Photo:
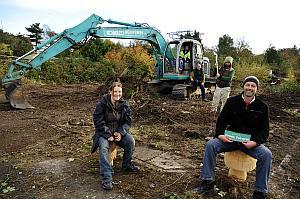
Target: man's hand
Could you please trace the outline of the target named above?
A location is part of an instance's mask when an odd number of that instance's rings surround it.
[[[121,139],[121,134],[119,132],[115,132],[114,135],[114,140],[116,141],[120,141]]]
[[[229,139],[229,138],[224,135],[219,135],[218,138],[219,139],[224,142],[233,142],[233,141]]]
[[[204,82],[201,82],[201,85],[204,86]]]
[[[218,73],[217,72],[216,77],[220,77],[220,73]]]
[[[248,149],[250,149],[258,145],[257,144],[255,141],[249,141],[247,142],[242,142],[243,145]]]

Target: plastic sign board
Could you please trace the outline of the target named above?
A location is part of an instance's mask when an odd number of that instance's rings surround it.
[[[249,134],[244,134],[231,131],[227,130],[225,130],[225,136],[226,136],[232,140],[234,141],[241,142],[245,142],[250,141],[251,135]]]

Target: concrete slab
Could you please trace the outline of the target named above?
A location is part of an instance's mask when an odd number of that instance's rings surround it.
[[[135,154],[135,158],[141,161],[147,165],[145,166],[151,167],[155,166],[157,168],[156,169],[168,172],[179,172],[177,173],[185,172],[186,170],[198,168],[197,165],[192,164],[191,160],[182,157],[177,155],[175,155],[169,152],[165,152],[157,150],[155,150],[145,147],[136,147]]]
[[[185,170],[193,168],[197,167],[196,166],[192,164],[190,160],[188,159],[182,158],[181,156],[175,155],[172,154],[167,152],[151,160],[150,162],[156,166],[161,168],[165,170],[171,170],[171,172],[173,172],[177,170]]]
[[[146,147],[136,147],[134,154],[134,158],[135,158],[139,159],[143,161],[147,161],[152,159],[164,153],[163,151],[151,149]]]

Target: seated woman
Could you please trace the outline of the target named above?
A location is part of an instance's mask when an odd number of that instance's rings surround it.
[[[104,95],[96,105],[96,108],[94,112],[93,117],[95,128],[95,133],[93,137],[92,154],[99,148],[100,173],[102,178],[102,185],[103,189],[108,190],[112,190],[112,181],[113,169],[110,163],[109,158],[109,152],[110,142],[115,142],[117,146],[118,146],[124,149],[124,151],[122,167],[124,171],[128,171],[135,172],[139,171],[139,167],[135,166],[132,162],[132,157],[135,145],[134,137],[130,134],[129,130],[131,123],[131,110],[128,104],[128,102],[122,99],[122,84],[118,82],[114,82],[111,87],[109,94]]]

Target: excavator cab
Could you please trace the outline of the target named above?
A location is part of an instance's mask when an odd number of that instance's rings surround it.
[[[163,79],[178,80],[185,80],[189,78],[189,75],[191,71],[195,68],[195,63],[198,61],[203,61],[203,52],[202,47],[199,41],[188,39],[185,39],[181,40],[175,40],[171,42],[168,43],[165,52],[163,64]],[[185,51],[185,54],[182,53]]]
[[[163,66],[162,74],[160,79],[163,83],[165,90],[171,90],[174,98],[179,99],[184,99],[191,98],[193,94],[192,87],[190,83],[190,74],[193,70],[197,62],[203,62],[203,49],[202,45],[198,40],[190,39],[179,39],[170,42],[167,44],[164,56],[163,62]],[[206,65],[206,70],[204,70],[205,75],[210,75],[208,71],[210,71],[210,65]]]

